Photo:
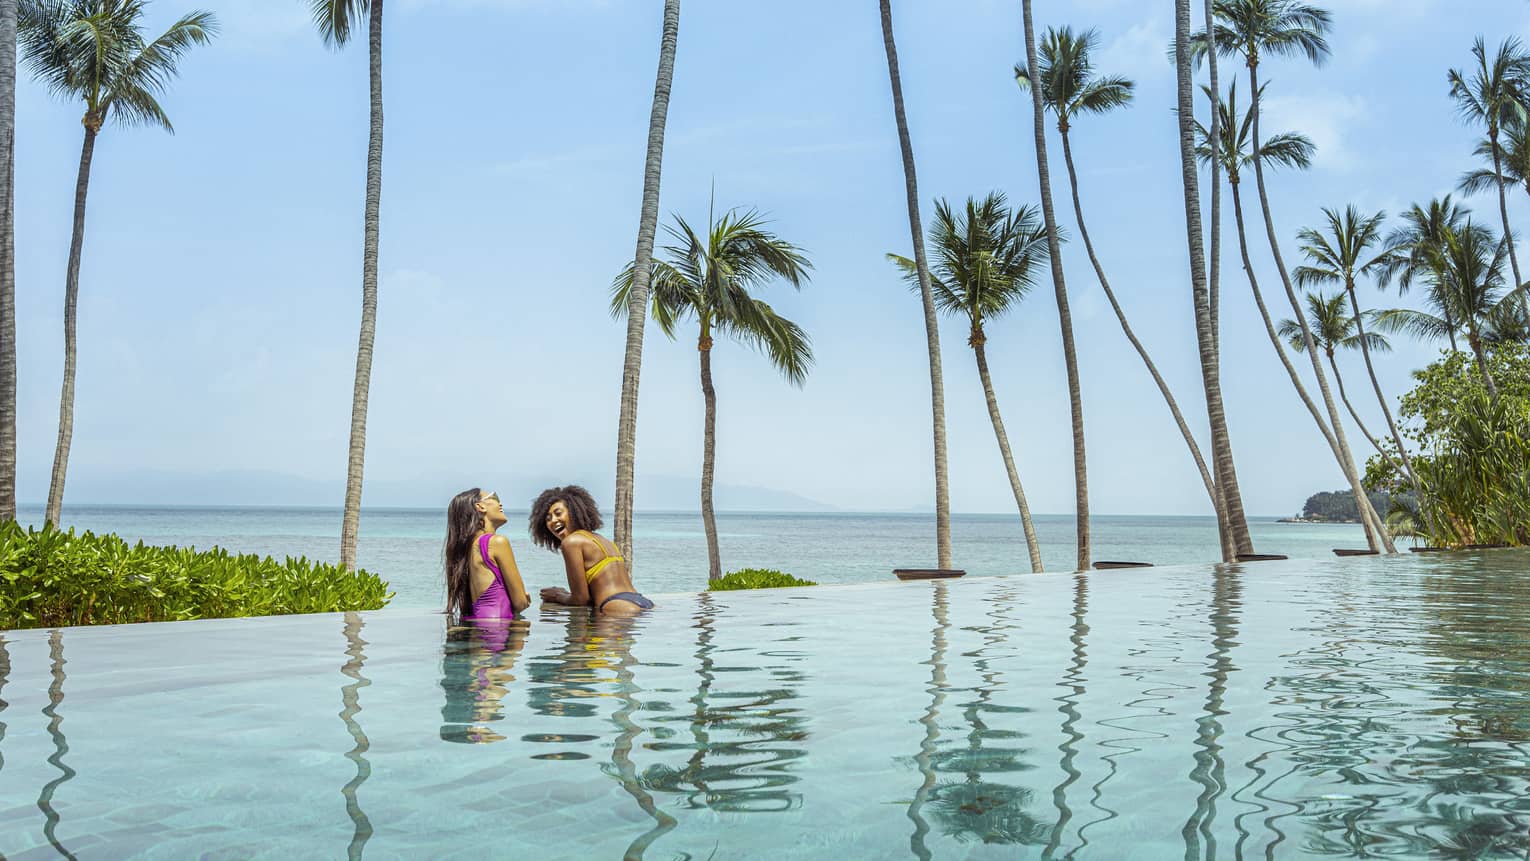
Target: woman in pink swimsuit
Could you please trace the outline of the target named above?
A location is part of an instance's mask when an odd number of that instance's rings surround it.
[[[449,504],[447,537],[443,548],[448,615],[465,621],[491,619],[514,619],[530,605],[509,541],[495,532],[507,521],[497,493],[485,494],[477,487],[456,495]]]

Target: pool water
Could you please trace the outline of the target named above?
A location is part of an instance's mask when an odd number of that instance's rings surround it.
[[[1526,858],[1530,845],[1530,553],[1502,552],[1207,566],[659,597],[659,608],[633,621],[592,620],[583,612],[533,610],[530,623],[449,630],[440,615],[412,610],[0,634],[0,855],[19,858],[479,857],[696,859],[941,858],[1299,858],[1329,856]]]

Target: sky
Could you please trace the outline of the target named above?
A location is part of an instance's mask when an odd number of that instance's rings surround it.
[[[511,506],[552,481],[611,488],[625,326],[607,314],[610,281],[634,253],[661,15],[661,0],[397,0],[387,5],[384,57],[386,128],[378,320],[366,448],[367,504],[438,506],[462,486],[495,487]],[[223,27],[213,45],[192,50],[163,101],[176,132],[107,126],[95,149],[79,303],[79,360],[67,503],[148,501],[149,488],[172,486],[185,503],[341,503],[360,306],[361,225],[368,112],[365,42],[334,52],[321,43],[298,0],[205,0]],[[715,356],[718,482],[855,511],[916,511],[933,505],[929,378],[922,309],[883,255],[910,252],[904,184],[876,2],[685,0],[664,153],[661,213],[704,222],[709,204],[759,208],[814,264],[801,292],[776,283],[761,295],[812,335],[816,366],[799,390],[745,346],[719,339]],[[1302,131],[1319,147],[1312,170],[1271,176],[1272,205],[1288,265],[1300,263],[1295,234],[1330,206],[1395,212],[1453,190],[1479,134],[1456,119],[1445,72],[1467,64],[1473,37],[1530,36],[1530,4],[1491,0],[1326,0],[1335,18],[1328,64],[1269,59],[1265,132]],[[1138,82],[1132,107],[1075,122],[1072,139],[1087,224],[1114,288],[1205,446],[1205,420],[1192,318],[1174,108],[1173,4],[1135,0],[1039,0],[1036,25],[1099,29],[1098,70]],[[902,78],[926,224],[936,201],[1004,191],[1015,204],[1039,202],[1029,103],[1010,71],[1024,53],[1018,1],[900,2],[893,4]],[[80,139],[80,106],[55,99],[22,70],[17,101],[19,499],[42,502],[53,454],[62,368],[62,297]],[[1063,250],[1081,372],[1092,510],[1109,514],[1211,514],[1204,488],[1158,392],[1119,329],[1078,241]],[[1342,474],[1276,361],[1243,279],[1229,211],[1223,265],[1223,389],[1246,510],[1287,516],[1313,492],[1343,487]],[[1045,277],[1012,315],[988,325],[988,356],[1000,406],[1033,511],[1071,513],[1073,480],[1068,399],[1052,285]],[[642,363],[636,506],[674,508],[700,475],[702,410],[693,327],[672,342],[650,325]],[[941,324],[953,511],[1010,512],[1014,506],[961,320]],[[1382,386],[1394,400],[1439,348],[1398,339],[1377,365]],[[1340,359],[1356,404],[1372,429],[1383,424],[1358,354]],[[1048,123],[1058,220],[1076,236],[1056,129]],[[190,4],[153,0],[147,25],[155,35]],[[1250,237],[1261,286],[1278,287],[1267,243]],[[1369,308],[1416,302],[1365,284],[1360,297]],[[1495,202],[1482,196],[1469,204],[1496,227]],[[1530,219],[1524,193],[1511,196],[1510,219]]]

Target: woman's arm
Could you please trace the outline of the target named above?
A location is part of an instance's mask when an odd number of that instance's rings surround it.
[[[546,588],[541,591],[541,597],[546,602],[576,606],[587,606],[592,603],[584,573],[585,568],[582,544],[590,539],[581,536],[576,539],[563,540],[560,550],[564,561],[568,589]]]
[[[532,604],[531,603],[516,563],[511,545],[507,537],[496,535],[490,541],[490,556],[500,568],[513,609],[518,615]]]

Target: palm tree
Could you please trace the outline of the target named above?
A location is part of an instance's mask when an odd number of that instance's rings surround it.
[[[1270,342],[1300,399],[1309,412],[1342,469],[1351,461],[1346,457],[1322,412],[1310,396],[1297,371],[1286,354],[1273,319],[1263,298],[1251,259],[1241,196],[1241,183],[1244,171],[1253,164],[1254,154],[1251,142],[1254,112],[1252,107],[1240,116],[1238,106],[1237,87],[1235,82],[1229,88],[1228,98],[1219,101],[1219,137],[1214,146],[1208,130],[1196,123],[1198,137],[1197,156],[1202,161],[1218,160],[1226,173],[1232,196],[1241,257],[1250,288]],[[1314,146],[1306,137],[1292,132],[1272,135],[1261,148],[1261,159],[1275,166],[1303,169],[1310,165]],[[1377,522],[1366,516],[1362,507],[1362,521],[1372,550],[1379,549]]]
[[[340,564],[348,570],[355,570],[364,465],[366,425],[371,368],[374,348],[377,299],[384,118],[382,92],[382,38],[383,0],[309,0],[314,22],[325,44],[337,49],[349,42],[354,24],[367,15],[370,94],[370,114],[364,207],[362,278],[362,310],[354,385],[348,456],[348,464],[341,533]]]
[[[95,141],[110,118],[125,126],[157,126],[173,134],[173,126],[158,100],[177,73],[180,59],[192,46],[207,44],[218,30],[212,13],[199,11],[185,15],[155,40],[145,41],[141,26],[145,0],[19,0],[17,11],[19,39],[29,67],[45,86],[62,98],[84,101],[84,135],[76,186],[72,234],[66,273],[64,312],[65,355],[58,436],[45,513],[46,522],[59,523],[72,434],[76,361],[76,315],[88,188]]]
[[[17,0],[0,0],[0,520],[14,520],[16,516],[15,482],[16,478],[17,419],[14,214],[14,129],[16,98],[17,44]]]
[[[1220,388],[1220,305],[1221,213],[1220,164],[1214,159],[1211,165],[1210,216],[1208,282],[1206,294],[1199,297],[1192,288],[1192,309],[1198,309],[1197,300],[1205,302],[1207,314],[1205,322],[1211,347],[1209,355],[1202,353],[1203,389],[1207,394],[1208,417],[1215,462],[1226,465],[1226,474],[1218,477],[1218,502],[1223,510],[1221,534],[1224,560],[1229,560],[1229,551],[1253,553],[1253,546],[1242,511],[1241,493],[1237,481],[1229,434],[1226,429],[1225,410]],[[1214,53],[1208,56],[1209,84],[1212,100],[1211,137],[1216,138],[1220,130],[1220,88],[1217,58]],[[1203,0],[1203,18],[1208,27],[1214,19],[1214,0]],[[1220,461],[1216,456],[1217,451],[1224,453]],[[1202,318],[1195,316],[1198,326]],[[1231,513],[1235,510],[1239,513],[1235,518]]]
[[[1029,506],[1014,461],[993,388],[986,357],[984,321],[1000,317],[1014,309],[1035,284],[1036,268],[1046,260],[1049,251],[1034,208],[1024,207],[1010,213],[1002,192],[992,192],[980,202],[969,197],[964,214],[955,216],[945,199],[936,202],[936,216],[929,235],[936,259],[930,279],[938,308],[948,314],[964,314],[970,325],[968,344],[972,346],[994,432],[1019,511],[1033,573],[1044,569]],[[900,267],[917,290],[918,278],[916,262],[891,253],[887,257]]]
[[[1447,74],[1451,94],[1463,119],[1486,127],[1488,152],[1492,159],[1502,224],[1515,284],[1522,284],[1508,217],[1499,139],[1502,128],[1514,124],[1530,83],[1530,58],[1517,38],[1509,37],[1501,43],[1496,54],[1489,60],[1484,39],[1479,35],[1474,41],[1471,53],[1476,61],[1469,80],[1464,70],[1452,69]]]
[[[665,126],[672,83],[679,22],[679,0],[665,0],[661,33],[661,49],[650,119],[638,235],[634,263],[637,276],[630,296],[621,392],[615,488],[614,539],[626,559],[629,571],[633,565],[632,514],[634,490],[636,418],[642,349],[649,289],[649,272],[657,224]]]
[[[1218,0],[1213,4],[1218,21],[1209,23],[1209,29],[1192,37],[1192,49],[1201,57],[1213,50],[1222,55],[1241,55],[1247,67],[1252,98],[1250,127],[1252,162],[1268,240],[1292,312],[1305,330],[1305,323],[1296,292],[1281,253],[1263,174],[1259,125],[1262,90],[1257,80],[1260,56],[1305,56],[1316,65],[1321,65],[1330,53],[1325,37],[1332,19],[1326,10],[1295,0]],[[1353,490],[1363,519],[1379,537],[1381,546],[1389,553],[1396,552],[1391,539],[1367,498],[1314,344],[1308,343],[1307,350],[1327,412],[1333,438],[1340,451],[1339,462]]]
[[[1077,553],[1076,570],[1088,570],[1090,566],[1090,533],[1086,453],[1080,381],[1070,312],[1060,250],[1059,234],[1053,206],[1045,136],[1044,107],[1040,88],[1031,87],[1036,161],[1043,218],[1045,224],[1053,285],[1058,311],[1069,391],[1074,461]],[[1027,69],[1038,69],[1036,42],[1030,0],[1022,0]]]
[[[1133,331],[1100,263],[1082,215],[1077,174],[1071,151],[1070,132],[1073,118],[1082,113],[1104,113],[1130,103],[1135,84],[1124,78],[1095,77],[1090,55],[1098,44],[1098,34],[1092,29],[1076,36],[1069,28],[1048,30],[1040,46],[1040,80],[1044,104],[1056,115],[1068,171],[1076,222],[1095,272],[1126,336],[1138,353],[1163,396],[1196,464],[1220,520],[1227,520],[1221,495],[1174,396],[1142,344]],[[1241,535],[1248,549],[1240,549],[1235,539],[1223,556],[1230,562],[1237,552],[1252,552],[1240,498],[1233,489],[1238,516],[1230,523],[1241,524]],[[1031,77],[1025,65],[1015,65],[1016,82],[1023,88],[1031,86]],[[1221,414],[1220,385],[1214,387],[1216,414]],[[1221,424],[1222,436],[1213,431],[1213,437],[1225,439],[1225,420]],[[1236,488],[1235,475],[1230,484]]]
[[[1358,276],[1378,274],[1387,264],[1391,252],[1385,249],[1373,255],[1373,250],[1382,244],[1381,228],[1385,218],[1384,211],[1365,216],[1350,204],[1342,215],[1332,209],[1324,208],[1328,233],[1305,227],[1299,234],[1302,252],[1311,264],[1297,267],[1293,275],[1299,285],[1342,284],[1349,299],[1351,318],[1355,331],[1355,342],[1359,347],[1393,441],[1397,446],[1404,469],[1417,494],[1422,493],[1409,456],[1376,375],[1370,354],[1373,341],[1365,331],[1365,315],[1360,309],[1355,286]],[[1329,357],[1341,395],[1353,416],[1355,411],[1349,403],[1331,353]],[[1361,430],[1375,445],[1375,441],[1362,425]]]
[[[1378,273],[1378,285],[1385,288],[1394,276],[1398,279],[1398,294],[1406,294],[1416,279],[1425,282],[1429,291],[1428,300],[1446,322],[1443,333],[1449,340],[1451,352],[1457,351],[1454,320],[1450,308],[1448,286],[1443,269],[1445,231],[1460,229],[1470,211],[1453,203],[1449,194],[1442,198],[1433,199],[1426,207],[1416,204],[1401,215],[1404,224],[1390,232],[1386,241],[1390,252],[1386,264]]]
[[[1308,292],[1306,297],[1308,325],[1316,345],[1324,354],[1334,375],[1342,400],[1356,424],[1380,455],[1390,463],[1391,457],[1367,428],[1349,399],[1336,360],[1337,350],[1361,349],[1363,342],[1366,348],[1380,352],[1389,352],[1391,347],[1386,338],[1375,332],[1358,332],[1355,320],[1346,309],[1346,297],[1342,291],[1327,296],[1319,292]],[[1305,352],[1306,345],[1300,324],[1291,318],[1281,319],[1277,326],[1278,332],[1295,352]],[[1369,311],[1365,313],[1374,319],[1377,312]]]
[[[925,253],[914,159],[907,123],[891,17],[890,0],[880,0],[882,31],[904,171],[911,235],[924,315],[931,380],[936,510],[937,568],[948,569],[952,566],[950,535],[946,432],[943,380],[936,311]]]
[[[1191,290],[1200,361],[1209,415],[1219,403],[1220,385],[1218,351],[1211,316],[1211,307],[1202,234],[1202,219],[1194,133],[1191,58],[1189,48],[1190,11],[1189,0],[1175,0],[1176,33],[1173,52],[1177,82],[1177,111],[1188,250],[1190,259]],[[1225,561],[1233,561],[1238,551],[1228,519],[1226,488],[1218,483],[1214,496],[1222,553]],[[1215,462],[1218,440],[1213,436],[1213,457]]]
[[[800,249],[763,229],[765,222],[757,212],[731,210],[714,221],[710,213],[705,238],[695,233],[687,222],[677,216],[668,231],[681,244],[664,248],[671,260],[650,262],[650,303],[653,317],[667,336],[674,339],[676,323],[689,315],[697,320],[701,386],[705,403],[704,448],[701,488],[701,504],[709,556],[709,581],[719,580],[722,574],[712,497],[714,465],[716,400],[711,371],[712,334],[727,334],[765,353],[778,370],[794,385],[802,385],[812,361],[809,338],[798,325],[780,316],[765,302],[752,296],[750,292],[780,277],[799,290],[811,265]],[[627,314],[636,274],[635,264],[627,266],[613,284],[612,315]]]
[[[1489,228],[1473,224],[1469,218],[1459,228],[1447,227],[1442,232],[1437,264],[1441,277],[1442,313],[1438,315],[1411,309],[1393,309],[1381,312],[1376,319],[1377,325],[1388,332],[1406,332],[1422,340],[1437,340],[1455,333],[1464,335],[1490,396],[1496,400],[1497,389],[1486,362],[1486,346],[1493,340],[1495,325],[1506,318],[1511,320],[1524,294],[1522,289],[1506,293],[1504,265],[1509,241],[1497,238]]]

